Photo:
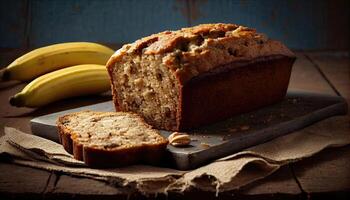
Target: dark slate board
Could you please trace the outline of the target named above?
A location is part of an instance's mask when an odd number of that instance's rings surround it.
[[[260,144],[282,135],[286,134],[326,118],[336,115],[347,114],[347,103],[342,97],[319,94],[302,91],[289,91],[286,97],[282,102],[256,110],[252,112],[236,116],[227,120],[188,132],[191,136],[192,141],[190,146],[185,148],[178,148],[168,145],[169,159],[172,167],[179,169],[185,170],[197,167],[210,161],[233,153],[254,145]],[[31,120],[31,127],[34,134],[44,137],[57,142],[58,138],[55,123],[58,116],[68,113],[83,110],[108,111],[115,111],[111,101],[106,102],[64,111],[42,116]],[[166,137],[172,132],[164,131],[160,132]],[[241,130],[245,128],[248,130]]]

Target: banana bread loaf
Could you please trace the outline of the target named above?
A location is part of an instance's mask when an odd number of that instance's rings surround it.
[[[126,44],[113,55],[107,63],[107,67],[111,80],[113,97],[116,110],[121,111],[131,111],[139,114],[144,117],[145,121],[157,128],[168,130],[179,131],[215,122],[243,112],[247,112],[260,107],[280,101],[285,95],[288,86],[291,69],[296,56],[280,42],[272,40],[250,28],[232,24],[205,24],[176,31],[166,31],[143,38],[131,44]]]
[[[128,165],[143,162],[153,164],[157,164],[161,159],[165,151],[168,141],[160,135],[158,131],[151,128],[142,118],[135,114],[120,112],[101,112],[83,111],[81,112],[73,113],[60,117],[57,122],[60,141],[66,151],[74,155],[76,159],[84,161],[89,167],[115,167]]]

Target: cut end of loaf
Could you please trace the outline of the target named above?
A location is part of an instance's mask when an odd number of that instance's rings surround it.
[[[158,152],[157,154],[164,152],[168,142],[164,137],[160,135],[158,131],[152,128],[144,122],[142,118],[135,114],[122,112],[101,112],[83,111],[81,112],[73,113],[60,117],[57,122],[60,140],[64,147],[69,153],[73,153],[76,159],[82,160],[90,166],[122,166],[139,162],[144,160],[143,156],[151,149]]]
[[[130,111],[141,115],[147,123],[152,124],[155,128],[170,130],[175,130],[177,125],[176,122],[179,94],[179,87],[176,78],[169,68],[162,63],[162,56],[144,55],[135,56],[125,56],[122,62],[118,62],[110,71],[110,75],[112,80],[114,98],[116,99],[121,111]]]

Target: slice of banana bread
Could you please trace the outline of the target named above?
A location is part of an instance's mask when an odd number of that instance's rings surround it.
[[[113,55],[107,63],[107,67],[111,80],[114,103],[117,111],[131,111],[140,114],[146,122],[157,128],[176,131],[184,130],[214,122],[276,102],[282,99],[285,95],[288,85],[292,66],[296,56],[285,46],[280,42],[268,39],[265,35],[258,33],[253,29],[233,24],[204,24],[175,31],[166,31],[143,38],[131,44],[126,44]]]
[[[156,130],[144,122],[142,118],[135,114],[122,112],[104,112],[82,111],[65,115],[59,118],[57,122],[58,130],[60,141],[66,151],[74,155],[76,159],[84,161],[88,166],[100,168],[101,167],[115,167],[128,165],[143,162],[151,164],[157,164],[161,159],[165,151],[168,141]]]

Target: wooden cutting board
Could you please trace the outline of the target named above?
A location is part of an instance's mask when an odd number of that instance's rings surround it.
[[[190,134],[192,141],[190,146],[183,148],[179,148],[168,145],[167,149],[169,153],[168,158],[171,164],[170,166],[178,169],[185,170],[194,168],[209,162],[213,160],[236,152],[248,147],[266,142],[273,139],[309,125],[313,123],[332,116],[346,114],[347,112],[347,103],[342,97],[313,93],[302,91],[289,91],[285,99],[279,103],[256,110],[252,112],[236,116],[224,121],[194,130],[186,133]],[[114,111],[114,107],[111,101],[91,105],[55,113],[35,118],[31,120],[31,124],[32,132],[37,135],[58,142],[58,137],[55,123],[58,116],[69,113],[83,110],[106,111]],[[167,138],[171,132],[165,131],[160,132]]]

